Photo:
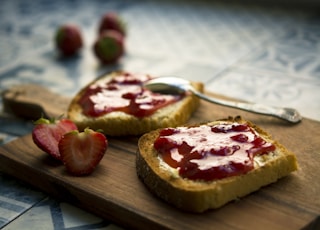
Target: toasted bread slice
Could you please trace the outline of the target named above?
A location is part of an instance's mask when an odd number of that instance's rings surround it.
[[[106,135],[115,136],[140,135],[159,128],[182,125],[188,120],[199,105],[199,99],[193,95],[186,95],[183,99],[159,109],[151,115],[143,117],[139,117],[120,111],[115,111],[96,117],[87,116],[83,113],[83,109],[79,103],[80,99],[90,85],[105,81],[126,73],[122,71],[118,71],[105,75],[90,83],[78,92],[74,97],[69,106],[67,115],[78,127],[80,131],[87,127],[94,129],[102,129]],[[198,90],[202,92],[203,90],[203,84],[199,82],[192,82],[192,85]]]
[[[270,153],[258,155],[254,156],[254,168],[244,174],[206,181],[208,180],[188,179],[182,177],[176,168],[171,167],[160,157],[158,152],[154,147],[154,143],[159,135],[160,130],[153,131],[144,135],[139,139],[137,156],[136,161],[136,168],[138,176],[149,189],[150,191],[169,203],[185,211],[198,212],[202,212],[206,210],[218,208],[231,201],[249,194],[268,184],[272,183],[298,169],[295,155],[280,144],[272,139],[270,135],[257,126],[239,117],[222,120],[214,121],[205,125],[229,124],[234,123],[246,124],[254,129],[256,133],[266,141],[274,145],[276,149]],[[194,137],[190,136],[191,140]]]

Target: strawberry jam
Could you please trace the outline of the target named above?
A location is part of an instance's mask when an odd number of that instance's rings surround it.
[[[144,82],[152,78],[148,75],[141,75],[126,73],[120,73],[119,75],[114,77],[111,80],[110,78],[99,80],[96,83],[91,85],[86,88],[84,93],[78,103],[82,107],[84,116],[97,117],[116,111],[121,111],[134,116],[141,118],[152,114],[159,109],[177,101],[181,99],[184,95],[166,95],[152,92],[143,87]]]
[[[267,142],[263,139],[250,127],[246,124],[235,123],[231,124],[220,124],[211,126],[205,125],[197,127],[190,127],[168,128],[162,130],[154,143],[154,147],[158,152],[160,157],[170,166],[178,169],[179,175],[184,178],[195,180],[203,180],[207,181],[229,177],[244,174],[248,172],[254,168],[254,156],[261,154],[266,154],[275,150],[275,146],[271,143]]]

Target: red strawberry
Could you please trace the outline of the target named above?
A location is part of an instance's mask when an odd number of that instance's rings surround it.
[[[126,26],[124,22],[120,16],[115,12],[107,12],[102,16],[99,28],[99,34],[102,34],[104,31],[109,30],[113,30],[117,31],[123,36],[127,35],[126,34]]]
[[[78,52],[81,47],[82,49],[83,43],[81,33],[79,27],[75,25],[71,24],[64,24],[57,29],[55,36],[55,43],[57,48],[63,55],[68,56],[74,55],[74,54]]]
[[[73,175],[78,176],[87,175],[93,172],[93,171],[103,157],[108,146],[108,142],[104,134],[90,129],[86,128],[83,132],[75,131],[65,134],[59,143],[59,148],[62,160],[65,165],[68,172]]]
[[[50,120],[43,118],[39,118],[35,123],[35,125],[32,132],[32,137],[35,144],[42,150],[46,152],[50,155],[59,160],[61,159],[58,147],[58,144],[64,134],[71,131],[76,130],[77,130],[77,126],[70,120],[66,119],[54,120],[55,119]]]
[[[118,32],[114,30],[108,30],[103,32],[94,44],[93,48],[95,54],[103,64],[111,64],[117,62],[119,58],[123,55],[124,51],[124,43],[122,35]]]

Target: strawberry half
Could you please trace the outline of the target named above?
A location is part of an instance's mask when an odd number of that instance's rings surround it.
[[[68,172],[73,175],[78,176],[87,175],[93,172],[96,167],[103,157],[108,146],[108,142],[104,134],[93,130],[88,128],[86,128],[83,132],[75,131],[65,134],[59,143],[59,148],[62,160],[65,165]]]
[[[53,119],[49,120],[44,118],[39,118],[35,123],[32,133],[33,142],[42,150],[46,152],[50,155],[56,159],[60,160],[61,159],[59,151],[58,144],[64,134],[71,131],[76,130],[77,130],[77,126],[70,120],[66,119],[62,119],[58,120]]]

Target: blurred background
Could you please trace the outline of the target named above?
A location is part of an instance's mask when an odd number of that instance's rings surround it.
[[[16,84],[25,83],[36,83],[47,87],[57,93],[71,97],[83,86],[105,72],[121,69],[129,71],[153,74],[157,76],[172,75],[204,82],[208,91],[236,98],[278,106],[294,107],[300,111],[303,116],[320,121],[320,14],[318,1],[224,1],[202,0],[140,0],[136,1],[126,0],[109,1],[97,0],[88,1],[82,0],[35,0],[31,1],[19,0],[0,0],[0,91]],[[85,228],[110,228],[110,223],[67,204],[56,201],[39,192],[35,191],[5,175],[0,174],[0,227],[7,225],[4,229],[15,229],[22,226],[26,227],[28,223],[35,225],[41,223],[45,223],[48,229],[64,229],[68,226]],[[93,53],[92,46],[97,36],[98,25],[103,14],[110,11],[116,11],[127,24],[126,53],[115,65],[101,65]],[[78,55],[70,58],[61,58],[55,49],[53,38],[58,26],[67,23],[73,23],[79,26],[83,35],[84,47]],[[30,132],[31,124],[2,117],[0,121],[0,131],[2,144],[20,135]]]
[[[70,96],[86,83],[102,73],[116,69],[150,73],[157,75],[173,74],[189,79],[198,79],[205,82],[208,90],[247,100],[251,100],[282,106],[296,106],[309,118],[320,119],[320,103],[311,103],[309,98],[314,96],[319,101],[318,95],[320,72],[319,51],[320,47],[320,18],[317,4],[312,1],[296,1],[288,3],[279,1],[216,1],[150,0],[132,1],[128,0],[110,1],[59,0],[55,1],[38,0],[30,1],[16,0],[12,1],[2,0],[0,11],[0,80],[2,89],[17,82],[35,82],[48,85],[54,90]],[[92,46],[97,36],[98,25],[103,14],[109,11],[117,11],[127,24],[126,53],[117,65],[101,66],[92,51]],[[54,34],[58,26],[68,22],[76,24],[81,28],[84,40],[84,47],[77,57],[65,60],[58,57],[53,41]]]

